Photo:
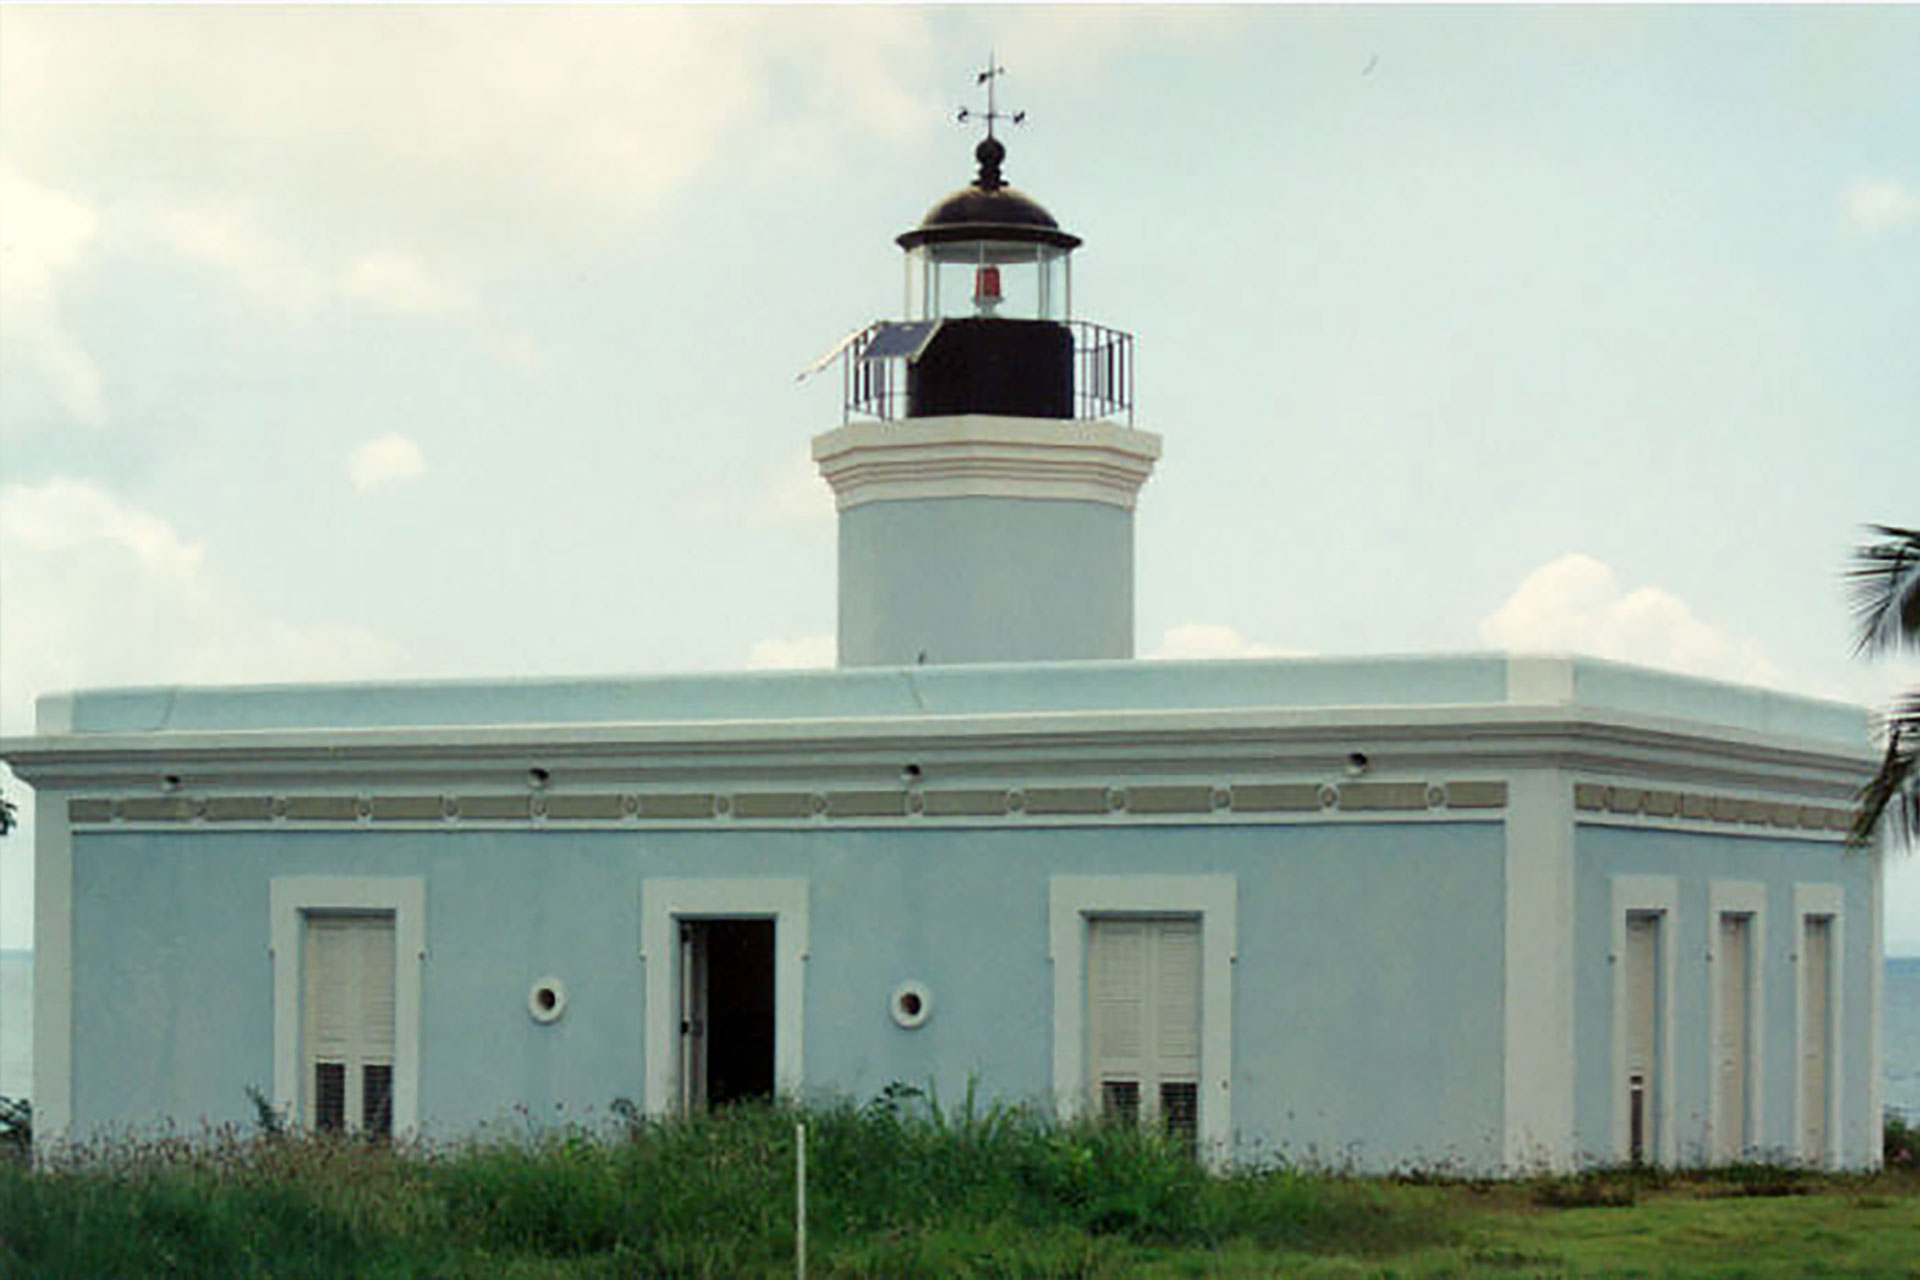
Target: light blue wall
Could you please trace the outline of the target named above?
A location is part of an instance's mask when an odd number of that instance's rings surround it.
[[[973,1074],[998,1097],[1051,1097],[1052,998],[1047,909],[1051,874],[1231,874],[1238,880],[1239,960],[1234,971],[1234,1110],[1242,1151],[1382,1163],[1386,1156],[1487,1164],[1498,1160],[1501,1095],[1502,835],[1498,823],[1159,827],[631,832],[494,831],[79,833],[75,841],[74,1118],[77,1135],[104,1120],[247,1121],[246,1085],[271,1086],[271,966],[267,953],[269,881],[276,875],[400,875],[426,878],[428,960],[423,971],[422,1114],[434,1132],[457,1133],[525,1107],[536,1117],[587,1118],[642,1092],[643,967],[636,952],[643,876],[801,875],[810,879],[811,955],[807,970],[806,1073],[810,1086],[865,1098],[891,1081],[934,1082],[953,1099]],[[932,987],[935,1015],[920,1031],[901,1031],[887,1014],[892,988],[911,977]],[[528,985],[550,972],[569,984],[569,1013],[554,1028],[536,1026],[524,1011]]]
[[[1104,502],[972,498],[873,502],[846,510],[838,517],[839,659],[843,666],[914,665],[922,653],[931,664],[1128,658],[1133,650],[1133,512]]]
[[[1835,843],[1581,824],[1576,830],[1576,1143],[1580,1153],[1605,1158],[1612,1150],[1611,1054],[1612,1050],[1611,878],[1620,875],[1675,875],[1679,892],[1674,938],[1673,1109],[1680,1159],[1698,1162],[1706,1156],[1712,1067],[1708,1032],[1711,994],[1706,956],[1712,940],[1709,892],[1712,880],[1756,881],[1766,885],[1765,954],[1761,959],[1765,1006],[1762,1147],[1783,1155],[1794,1151],[1796,949],[1793,889],[1795,882],[1835,884],[1844,887],[1844,969],[1838,976],[1846,991],[1843,1013],[1843,1149],[1851,1161],[1865,1160],[1879,1139],[1879,1117],[1867,1115],[1871,1018],[1868,984],[1880,962],[1871,945],[1874,864],[1868,855],[1846,853]]]

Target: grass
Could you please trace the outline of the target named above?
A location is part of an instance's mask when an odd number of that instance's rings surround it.
[[[0,1277],[767,1277],[792,1275],[794,1122],[809,1125],[810,1276],[830,1278],[1412,1276],[1920,1276],[1920,1174],[1899,1171],[1865,1179],[1751,1165],[1687,1176],[1620,1170],[1527,1182],[1359,1179],[1277,1170],[1208,1177],[1176,1146],[1116,1126],[1056,1124],[1027,1109],[965,1103],[950,1112],[905,1090],[864,1105],[742,1107],[684,1120],[650,1121],[627,1110],[615,1131],[526,1133],[439,1149],[224,1132],[190,1140],[127,1141],[71,1152],[38,1171],[0,1164]]]

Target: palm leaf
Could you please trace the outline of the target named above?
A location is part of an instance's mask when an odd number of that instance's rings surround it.
[[[1877,773],[1859,792],[1858,807],[1847,841],[1858,848],[1869,844],[1877,827],[1890,811],[1896,835],[1910,846],[1920,843],[1920,693],[1914,693],[1897,703],[1886,724],[1887,748]]]
[[[1908,646],[1920,648],[1920,530],[1873,524],[1867,527],[1883,539],[1857,548],[1847,578],[1858,628],[1857,651],[1869,655]]]

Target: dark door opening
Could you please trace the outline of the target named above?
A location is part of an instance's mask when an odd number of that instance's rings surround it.
[[[689,1109],[721,1105],[745,1099],[771,1098],[774,1092],[774,953],[775,920],[719,918],[682,921],[682,1100]]]

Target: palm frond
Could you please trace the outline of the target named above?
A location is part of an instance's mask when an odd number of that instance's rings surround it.
[[[1872,524],[1868,528],[1882,539],[1856,548],[1853,565],[1846,573],[1858,630],[1856,648],[1859,653],[1874,654],[1908,646],[1920,648],[1920,530]]]
[[[1920,846],[1920,693],[1912,693],[1896,704],[1886,723],[1887,748],[1877,773],[1859,792],[1858,807],[1847,840],[1852,847],[1863,847],[1870,844],[1883,819],[1888,817],[1897,839],[1910,847]]]

